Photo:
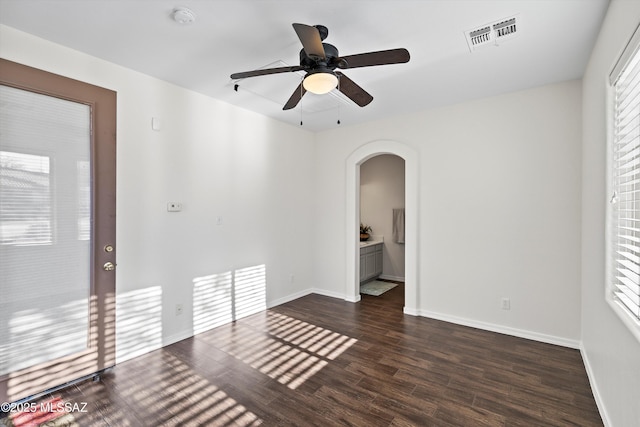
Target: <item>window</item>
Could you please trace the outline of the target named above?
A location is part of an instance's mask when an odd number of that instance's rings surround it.
[[[640,340],[640,48],[640,29],[636,31],[610,75],[613,100],[612,129],[610,153],[611,191],[609,218],[609,266],[607,298],[615,310]]]

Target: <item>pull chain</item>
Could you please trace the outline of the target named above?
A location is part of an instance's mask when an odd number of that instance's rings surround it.
[[[300,111],[300,126],[303,126],[303,122],[302,117],[303,114],[302,109],[302,104],[303,90],[303,86],[304,85],[300,84],[300,99],[299,103]]]
[[[337,124],[340,125],[341,123],[340,119],[341,113],[341,104],[339,101],[338,106],[338,115]],[[338,90],[340,91],[341,78],[341,74],[338,79]]]

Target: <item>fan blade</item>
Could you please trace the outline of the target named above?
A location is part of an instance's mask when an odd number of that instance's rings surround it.
[[[339,77],[338,89],[345,95],[359,106],[363,107],[369,104],[373,99],[371,95],[342,73],[336,72]]]
[[[252,71],[242,72],[231,74],[230,78],[234,80],[265,75],[275,74],[280,73],[300,71],[305,69],[305,67],[299,66],[290,66],[286,67],[282,67],[266,69],[261,69]]]
[[[343,69],[392,64],[405,63],[410,60],[410,56],[408,50],[400,47],[399,49],[395,49],[365,53],[341,57],[338,59],[346,61],[346,66],[341,66],[345,64],[338,64],[339,68]]]
[[[300,83],[300,84],[297,88],[293,93],[285,105],[284,104],[283,110],[288,110],[293,108],[298,104],[302,97],[306,92],[306,89],[304,88],[302,83]]]
[[[320,35],[318,29],[312,26],[309,26],[304,24],[294,23],[293,26],[303,46],[305,53],[310,57],[314,59],[325,59],[326,56]]]

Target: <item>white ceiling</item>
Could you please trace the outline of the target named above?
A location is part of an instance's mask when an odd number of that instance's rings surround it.
[[[314,131],[335,128],[340,118],[342,126],[576,78],[581,78],[609,2],[605,0],[421,0],[279,0],[0,0],[0,23],[153,76],[297,126],[302,118],[305,128]],[[335,45],[343,55],[404,47],[410,51],[410,63],[344,70],[345,74],[375,97],[373,102],[362,109],[335,91],[327,95],[306,94],[296,109],[283,112],[282,107],[302,79],[300,74],[292,73],[256,77],[239,81],[239,90],[234,92],[230,74],[269,66],[298,65],[301,45],[292,27],[293,22],[328,26],[329,35],[325,42]],[[497,46],[488,46],[470,53],[464,32],[518,14],[519,18],[518,36]],[[189,7],[197,16],[195,23],[183,27],[172,20],[171,13],[176,6]]]

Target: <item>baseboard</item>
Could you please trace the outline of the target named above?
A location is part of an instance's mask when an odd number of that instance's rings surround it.
[[[358,302],[350,299],[344,293],[340,293],[317,288],[313,288],[312,293],[325,296],[339,299],[343,299],[352,302]],[[358,297],[358,301],[359,301],[359,295]]]
[[[386,275],[383,274],[379,276],[380,279],[404,282],[406,278],[398,276]]]
[[[403,312],[408,315],[425,317],[490,331],[532,340],[575,349],[580,349],[580,341],[541,333],[484,322],[474,320],[435,312],[426,310],[422,310],[408,307],[404,307]],[[273,303],[269,305],[269,308],[301,297],[313,293],[334,298],[343,299],[352,302],[358,302],[359,298],[355,301],[343,294],[316,288],[312,288],[289,296],[285,298],[281,303],[278,299],[278,304]]]
[[[360,301],[361,301],[361,295],[359,294],[354,298],[346,296],[341,299],[343,299],[348,302],[356,303]]]
[[[308,295],[315,292],[315,289],[309,288],[304,290],[267,302],[267,308],[272,308],[276,306],[281,305],[294,300]]]
[[[430,311],[404,307],[403,313],[414,316],[420,316],[490,331],[532,340],[575,349],[580,349],[580,341],[556,336],[550,335],[484,322],[474,320]],[[355,300],[342,293],[335,292],[317,288],[309,288],[307,289],[270,302],[266,305],[270,308],[283,304],[313,293],[334,298],[346,300],[350,302],[359,302],[359,297]]]
[[[509,335],[532,340],[575,349],[580,349],[580,340],[573,340],[561,337],[534,332],[500,325],[463,318],[425,310],[418,310],[418,315],[457,324]]]
[[[421,316],[420,311],[414,308],[409,308],[405,306],[403,309],[403,313],[408,315],[415,316]]]
[[[184,331],[179,333],[173,334],[169,336],[163,338],[162,343],[162,347],[170,345],[183,340],[186,339],[193,337],[194,335],[192,330],[187,331],[189,332]]]
[[[356,302],[360,301],[360,295],[358,295],[356,299],[350,298],[343,293],[336,292],[318,288],[310,288],[270,302],[267,304],[268,308],[271,308],[294,300],[305,296],[311,294],[316,294],[329,297],[338,299],[342,299],[351,302]]]
[[[604,402],[600,394],[590,362],[586,350],[581,342],[580,351],[585,367],[587,375],[596,404],[604,426],[608,427],[612,426],[608,416]]]
[[[171,343],[165,343],[165,341],[159,342],[134,351],[130,351],[125,354],[119,353],[118,350],[119,347],[116,339],[116,365],[149,353],[170,344]],[[173,342],[180,341],[177,340]]]
[[[309,288],[304,290],[303,290],[269,302],[267,304],[267,308],[272,308],[279,305],[286,303],[311,294],[316,294],[320,295],[334,298],[339,299],[343,299],[352,302],[356,302],[360,300],[358,294],[358,299],[354,301],[350,299],[343,293],[328,291],[324,289],[316,288]]]

